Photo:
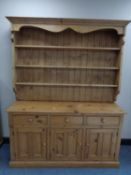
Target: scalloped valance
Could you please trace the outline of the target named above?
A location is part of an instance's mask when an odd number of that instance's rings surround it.
[[[81,33],[86,33],[95,31],[100,30],[110,29],[114,30],[119,34],[121,35],[125,33],[125,27],[129,22],[130,21],[122,20],[98,20],[92,19],[94,20],[88,19],[82,19],[84,20],[78,19],[66,19],[48,18],[41,18],[23,17],[7,17],[12,24],[12,30],[13,32],[18,31],[20,31],[21,28],[26,27],[34,27],[46,30],[52,32],[61,32],[65,30],[70,29],[76,32]]]

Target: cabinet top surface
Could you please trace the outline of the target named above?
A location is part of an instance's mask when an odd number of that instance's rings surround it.
[[[15,101],[7,110],[7,112],[11,113],[16,112],[20,113],[23,112],[30,112],[43,113],[41,112],[50,113],[78,113],[76,112],[80,113],[97,114],[123,114],[124,112],[117,104],[113,103],[90,103],[82,102],[84,103],[78,102],[46,102],[22,101]]]

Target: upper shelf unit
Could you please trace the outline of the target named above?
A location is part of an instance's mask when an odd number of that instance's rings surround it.
[[[125,26],[129,21],[96,20],[64,19],[29,18],[15,17],[8,17],[12,24],[12,41],[14,52],[14,80],[13,82],[17,100],[37,100],[60,101],[70,101],[113,102],[116,98],[116,96],[119,91],[120,68],[121,58],[121,52],[123,44],[123,38],[125,30]]]

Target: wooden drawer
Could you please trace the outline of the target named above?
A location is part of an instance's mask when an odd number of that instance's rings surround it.
[[[120,119],[119,117],[95,117],[91,116],[93,117],[87,117],[87,124],[90,125],[103,125],[118,126],[119,125]]]
[[[28,126],[26,125],[30,126],[39,125],[40,126],[47,125],[48,121],[46,120],[48,120],[46,116],[42,116],[36,115],[32,116],[28,115],[16,115],[18,116],[14,116],[14,124],[15,126],[20,125],[24,125]]]
[[[76,126],[79,125],[83,125],[83,117],[81,116],[51,116],[50,121],[51,126],[61,126],[76,125]]]

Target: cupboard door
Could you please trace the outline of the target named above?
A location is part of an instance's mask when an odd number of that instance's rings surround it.
[[[46,130],[41,128],[26,128],[18,127],[20,128],[15,128],[14,136],[16,155],[16,159],[19,160],[45,160],[46,158]]]
[[[82,143],[83,139],[82,138],[82,129],[70,129],[69,132],[67,128],[66,137],[66,151],[67,159],[70,160],[81,160],[82,158],[82,145],[83,147]]]
[[[65,128],[67,129],[52,129],[51,132],[51,160],[81,160],[82,154],[82,129],[69,129]]]
[[[85,150],[85,159],[88,160],[111,160],[115,159],[115,155],[117,139],[117,130],[115,129],[87,129],[86,132],[86,139]]]

